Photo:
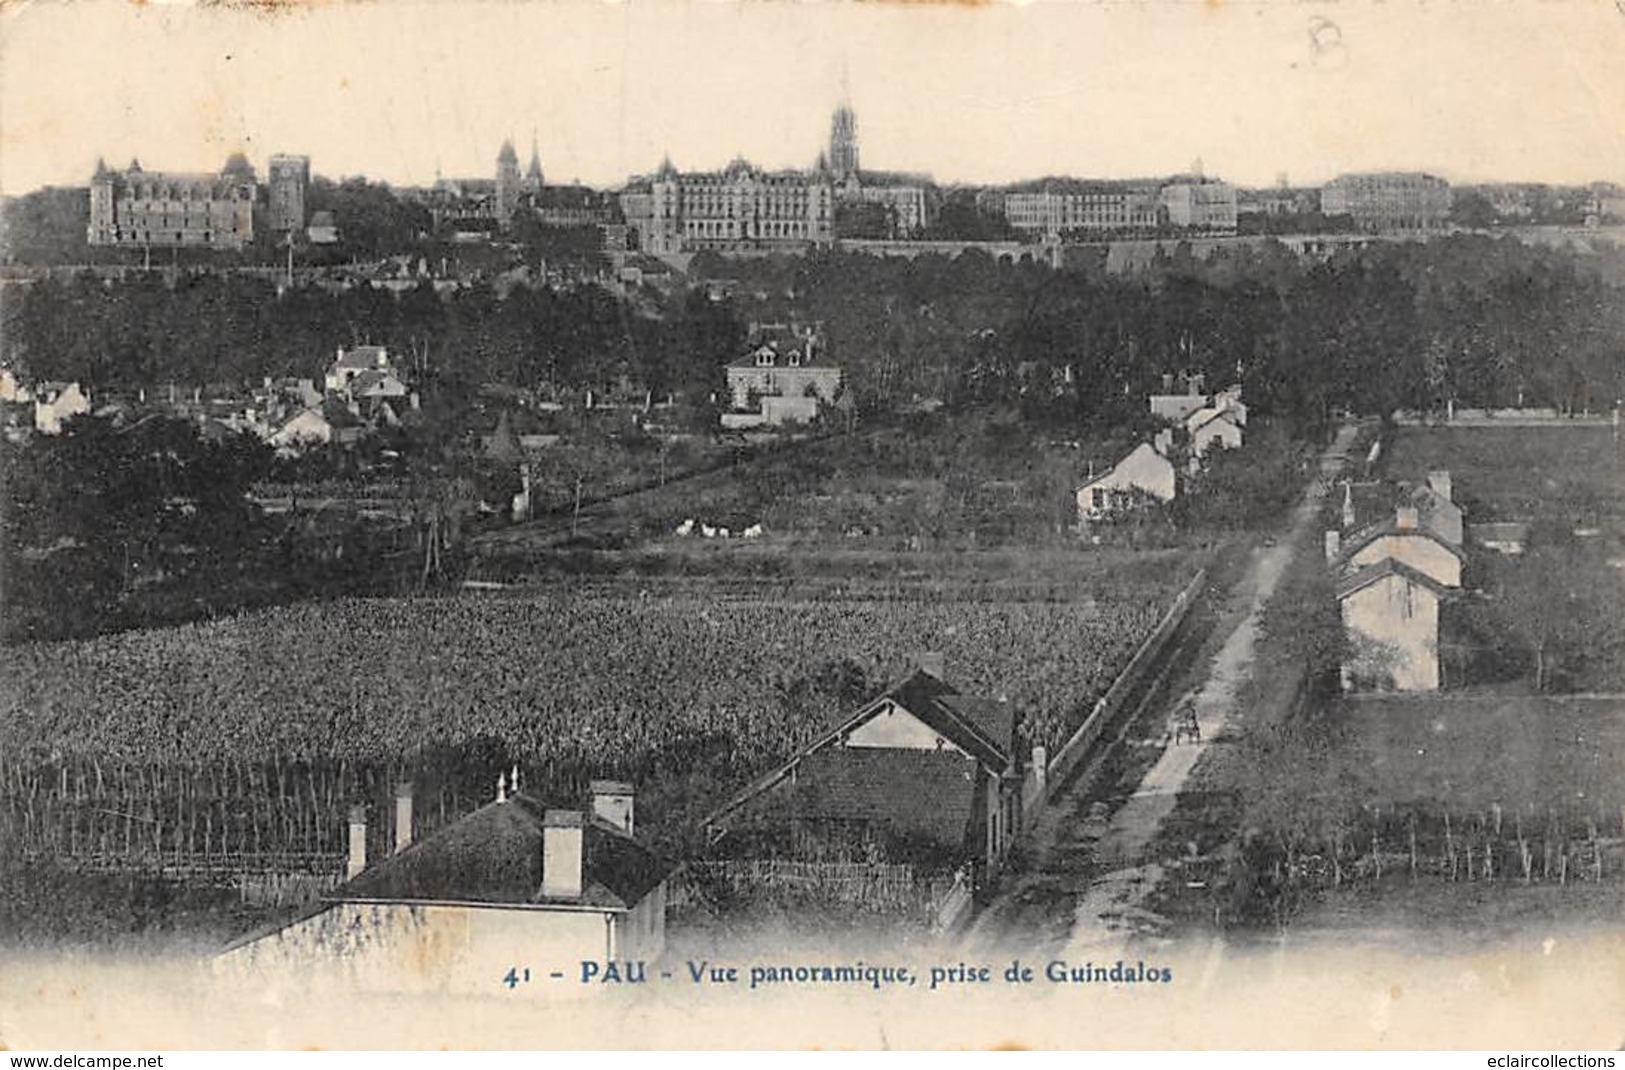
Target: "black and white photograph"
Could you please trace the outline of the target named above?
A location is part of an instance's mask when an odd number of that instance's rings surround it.
[[[0,4],[0,1047],[12,1052],[915,1049],[1614,1051],[1625,1038],[1625,4],[1595,0],[944,0],[22,0]]]

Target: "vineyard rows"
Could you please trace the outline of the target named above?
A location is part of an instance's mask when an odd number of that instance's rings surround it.
[[[352,599],[288,607],[206,624],[12,648],[15,681],[0,712],[0,834],[70,854],[109,851],[187,855],[262,849],[329,853],[339,845],[348,805],[361,800],[383,813],[397,777],[419,782],[421,825],[484,802],[496,769],[520,762],[529,789],[558,799],[578,796],[591,776],[619,776],[640,785],[640,809],[655,826],[684,827],[744,781],[810,741],[929,649],[943,652],[952,682],[970,691],[1005,696],[1027,714],[1030,740],[1055,747],[1083,717],[1161,614],[1178,576],[1153,597],[1068,603],[770,599],[553,593],[518,597]]]

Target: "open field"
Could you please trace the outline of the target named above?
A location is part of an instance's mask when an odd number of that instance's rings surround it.
[[[1104,470],[1134,447],[1133,438],[1056,440],[1006,414],[913,419],[904,426],[837,434],[584,508],[577,517],[568,509],[480,537],[474,551],[482,559],[521,557],[575,547],[676,552],[685,544],[705,542],[701,528],[728,529],[736,546],[743,530],[760,526],[769,542],[797,549],[859,546],[909,552],[1064,547],[1077,543],[1075,489],[1090,470]],[[1181,546],[1191,540],[1170,524],[1142,525],[1133,534],[1134,545]],[[1294,444],[1261,432],[1260,452],[1282,465]],[[691,534],[673,536],[688,521]]]
[[[1505,810],[1529,809],[1595,813],[1618,820],[1625,802],[1625,696],[1599,697],[1483,693],[1450,693],[1435,695],[1376,696],[1345,702],[1341,708],[1356,748],[1346,759],[1368,771],[1374,804],[1388,806],[1420,804],[1480,811],[1498,802]]]
[[[1456,497],[1466,511],[1468,523],[1508,519],[1530,519],[1564,501],[1594,501],[1604,516],[1625,517],[1625,440],[1615,441],[1610,427],[1557,425],[1537,427],[1401,428],[1394,440],[1385,468],[1394,478],[1419,479],[1430,469],[1447,469],[1452,473]]]
[[[1196,772],[1196,790],[1183,794],[1161,844],[1171,875],[1159,888],[1156,911],[1187,926],[1206,927],[1219,917],[1301,923],[1308,928],[1365,926],[1380,932],[1432,924],[1429,919],[1451,914],[1459,931],[1471,916],[1506,929],[1530,911],[1574,922],[1602,917],[1596,904],[1620,902],[1625,859],[1625,697],[1555,696],[1483,690],[1475,693],[1366,697],[1340,701],[1311,725],[1251,726],[1249,735],[1212,749]],[[1235,845],[1224,842],[1239,828],[1248,831]],[[1195,845],[1196,854],[1183,859],[1185,844]]]

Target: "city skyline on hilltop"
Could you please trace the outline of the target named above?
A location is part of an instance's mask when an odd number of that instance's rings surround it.
[[[244,151],[261,172],[272,153],[308,154],[315,173],[424,187],[436,178],[489,177],[504,138],[528,152],[533,130],[548,181],[614,188],[670,159],[681,171],[721,169],[738,156],[769,170],[811,168],[828,145],[832,111],[851,103],[864,168],[929,175],[940,184],[1002,184],[1059,175],[1122,179],[1184,173],[1200,158],[1205,172],[1243,186],[1318,185],[1342,172],[1424,170],[1458,184],[1497,181],[1572,184],[1625,178],[1625,20],[1599,6],[1514,3],[1469,12],[1410,3],[1329,9],[1235,4],[1219,9],[1172,3],[992,6],[970,10],[860,5],[564,3],[339,5],[276,16],[182,6],[35,6],[9,13],[0,54],[0,193],[84,184],[98,159],[174,171],[216,171],[231,152]]]

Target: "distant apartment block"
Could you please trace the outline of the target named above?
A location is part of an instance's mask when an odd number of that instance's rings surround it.
[[[1361,229],[1374,232],[1430,230],[1441,228],[1448,222],[1453,200],[1451,188],[1444,180],[1427,174],[1402,172],[1341,175],[1323,187],[1321,193],[1321,211],[1328,216],[1349,215]]]
[[[123,171],[112,171],[100,160],[89,187],[90,210],[87,238],[91,245],[186,246],[233,249],[242,247],[253,239],[257,185],[254,169],[242,154],[235,153],[217,174],[199,173],[148,172],[135,160]]]
[[[1237,203],[1235,187],[1220,181],[1183,177],[1171,183],[1153,180],[1112,181],[1048,180],[1036,188],[1018,188],[1003,193],[1002,209],[1007,222],[1018,230],[1047,237],[1060,237],[1071,233],[1152,231],[1170,227],[1205,232],[1229,233],[1236,229]]]
[[[1233,232],[1237,227],[1238,206],[1236,189],[1228,183],[1212,181],[1182,181],[1165,185],[1161,191],[1161,207],[1165,211],[1167,225],[1180,228],[1214,232]]]
[[[1019,190],[1006,193],[1003,204],[1006,220],[1012,226],[1025,232],[1053,236],[1075,231],[1153,230],[1161,220],[1159,185],[1153,182],[1089,182],[1057,180],[1033,190]]]

